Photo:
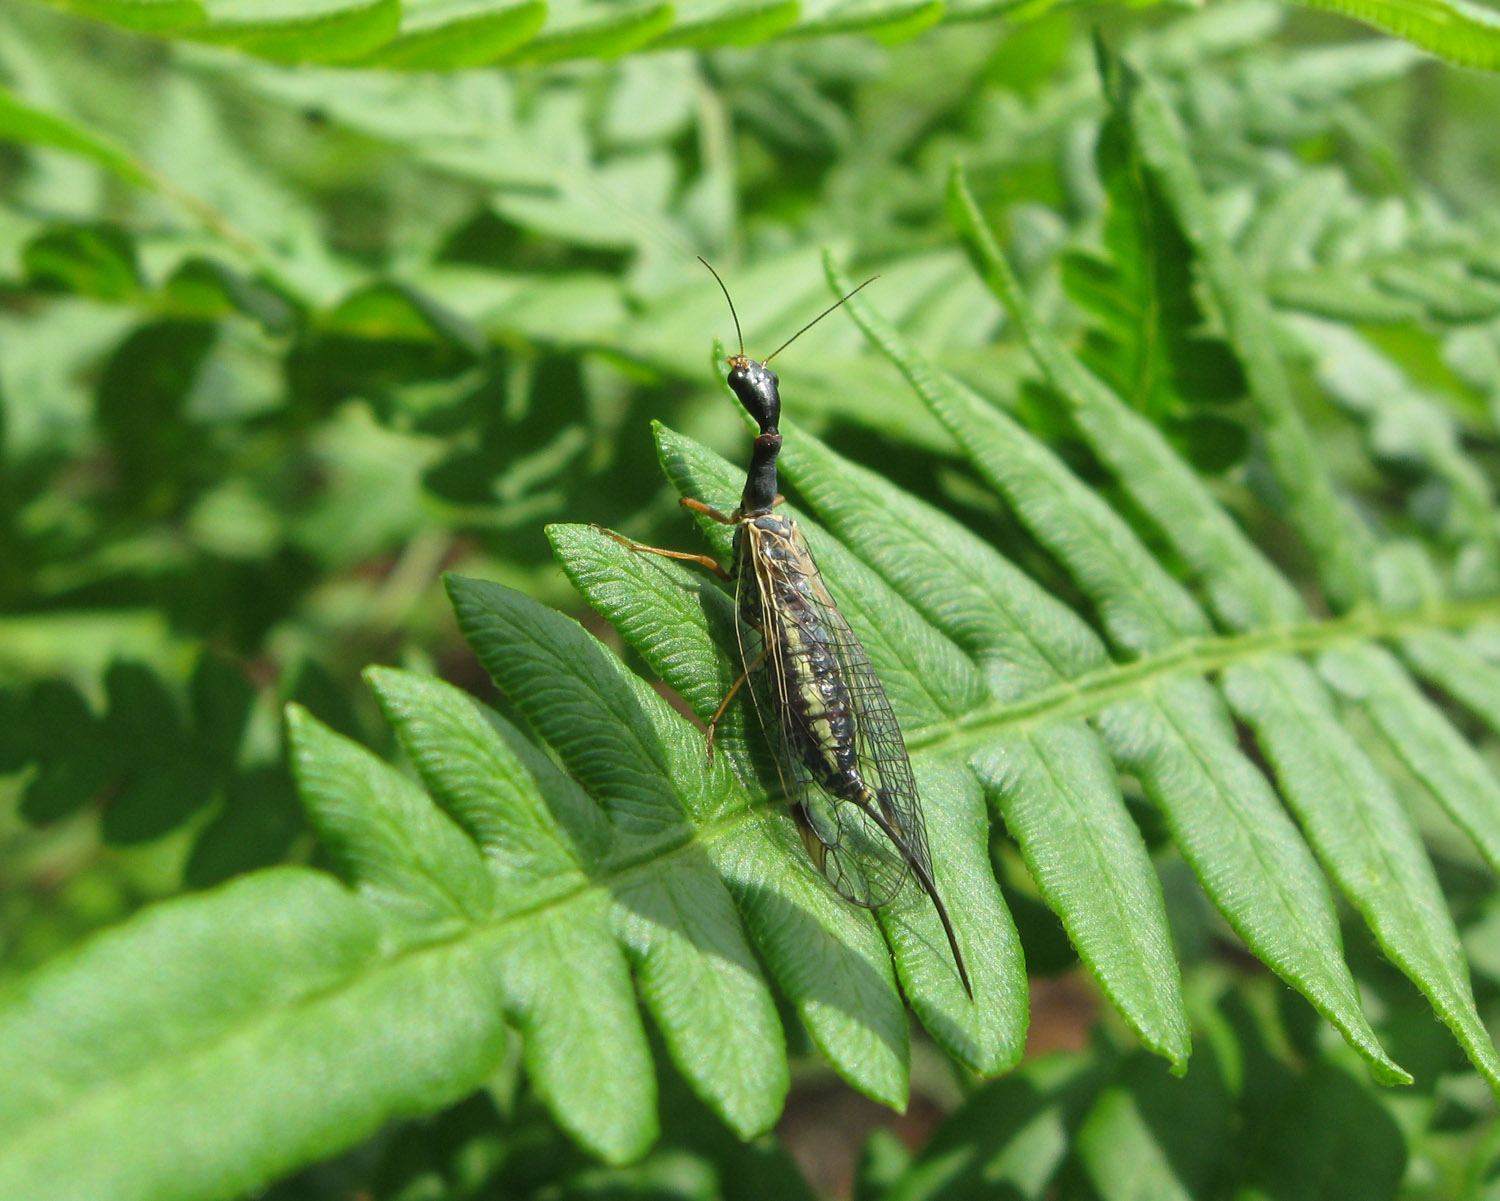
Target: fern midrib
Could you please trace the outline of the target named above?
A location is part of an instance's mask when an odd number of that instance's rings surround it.
[[[1305,655],[1349,643],[1394,638],[1417,630],[1460,628],[1486,620],[1500,620],[1500,598],[1433,605],[1400,613],[1366,607],[1334,619],[1300,623],[1244,634],[1186,639],[1171,650],[1124,664],[1116,664],[1062,681],[1023,700],[980,707],[957,719],[931,724],[904,737],[910,752],[954,753],[980,744],[999,733],[1024,734],[1046,722],[1085,717],[1122,700],[1148,697],[1154,681],[1187,673],[1205,677],[1232,665],[1281,654]],[[688,818],[651,841],[633,846],[628,857],[615,858],[575,889],[508,914],[507,918],[525,916],[598,887],[611,888],[641,872],[652,871],[675,856],[734,833],[755,814],[784,805],[784,796],[768,793],[752,796],[748,803],[697,824]]]
[[[1202,677],[1236,664],[1278,654],[1308,654],[1352,642],[1389,639],[1417,630],[1464,627],[1487,619],[1500,620],[1500,597],[1476,602],[1454,602],[1401,613],[1364,608],[1334,619],[1295,624],[1247,634],[1186,639],[1170,651],[1077,676],[1020,701],[981,707],[960,718],[930,725],[905,737],[911,752],[953,752],[981,743],[999,731],[1021,735],[1047,721],[1087,716],[1118,701],[1149,695],[1153,681],[1190,671]],[[640,873],[654,871],[674,857],[734,834],[757,813],[783,805],[785,797],[768,793],[698,824],[685,816],[683,822],[587,875],[576,887],[530,905],[509,911],[500,922],[519,919],[600,889],[613,891]]]
[[[1292,624],[1243,634],[1190,637],[1159,653],[1077,675],[1019,700],[983,706],[953,720],[931,724],[905,736],[910,751],[957,751],[978,743],[999,731],[1014,732],[1039,723],[1068,717],[1086,717],[1115,702],[1148,695],[1152,681],[1185,672],[1207,677],[1230,666],[1278,654],[1308,655],[1351,642],[1384,641],[1422,630],[1462,628],[1485,620],[1500,620],[1500,598],[1432,604],[1417,610],[1394,612],[1363,606],[1337,618]]]
[[[314,1010],[364,986],[378,976],[398,971],[410,962],[466,950],[482,957],[489,939],[503,939],[508,930],[539,915],[581,903],[617,903],[625,885],[683,853],[690,853],[702,843],[716,841],[742,823],[761,806],[754,803],[737,812],[695,828],[687,821],[641,849],[641,853],[607,871],[586,875],[578,868],[558,874],[579,876],[573,886],[555,891],[533,903],[512,908],[481,921],[469,921],[450,933],[426,940],[413,942],[367,960],[364,967],[323,988],[315,989],[277,1005],[250,1010],[213,1033],[166,1056],[142,1062],[125,1071],[89,1082],[12,1129],[0,1146],[0,1157],[26,1137],[75,1119],[85,1107],[106,1103],[109,1096],[128,1090],[137,1080],[165,1070],[165,1063],[192,1063],[295,1013]],[[503,989],[495,987],[495,1004],[504,1006]],[[379,902],[365,896],[372,908],[381,909]],[[515,1026],[509,1013],[506,1024]]]
[[[254,1037],[259,1031],[293,1013],[313,1010],[327,1003],[337,1003],[346,994],[365,985],[380,975],[400,969],[410,959],[474,950],[462,945],[465,939],[498,933],[504,922],[466,924],[459,932],[426,942],[415,942],[385,955],[372,957],[366,964],[368,970],[358,970],[323,988],[313,989],[282,1004],[250,1010],[241,1019],[228,1021],[223,1028],[191,1044],[186,1044],[167,1055],[142,1062],[125,1071],[86,1083],[41,1112],[15,1126],[0,1143],[0,1161],[12,1147],[62,1123],[78,1120],[79,1114],[88,1107],[108,1103],[110,1096],[127,1092],[137,1081],[167,1071],[170,1064],[190,1062],[212,1054],[242,1038]],[[374,908],[378,903],[366,900]]]
[[[1308,654],[1350,642],[1390,639],[1415,630],[1464,627],[1487,619],[1500,620],[1500,597],[1476,602],[1454,602],[1401,613],[1365,608],[1334,619],[1295,624],[1247,634],[1189,639],[1167,652],[1085,674],[1041,691],[1023,701],[982,707],[959,719],[927,726],[905,738],[912,752],[953,752],[981,743],[998,732],[1025,733],[1044,722],[1089,715],[1118,701],[1148,695],[1153,681],[1190,671],[1202,677],[1236,664],[1278,654]],[[507,914],[503,922],[521,918],[603,888],[612,892],[640,873],[656,871],[676,856],[732,836],[756,814],[783,805],[785,797],[768,793],[701,823],[685,822],[591,874],[574,889]]]

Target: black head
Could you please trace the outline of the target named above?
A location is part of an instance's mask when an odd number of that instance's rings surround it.
[[[763,433],[776,432],[780,415],[779,380],[775,373],[762,364],[741,354],[729,357],[730,370],[727,379],[728,385]]]

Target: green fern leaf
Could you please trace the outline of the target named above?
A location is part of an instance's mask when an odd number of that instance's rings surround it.
[[[1061,280],[1070,297],[1086,312],[1089,322],[1078,356],[1130,406],[1150,416],[1202,470],[1219,471],[1242,458],[1246,441],[1243,429],[1213,409],[1243,393],[1243,380],[1237,364],[1222,341],[1203,332],[1204,316],[1192,292],[1191,253],[1171,212],[1137,156],[1123,114],[1116,112],[1102,125],[1095,153],[1098,174],[1107,199],[1098,248],[1079,248],[1066,253],[1061,262]],[[1117,91],[1108,54],[1101,51],[1107,88]]]
[[[386,914],[322,873],[283,868],[257,873],[215,891],[163,904],[80,947],[7,992],[0,1008],[0,1193],[42,1201],[72,1197],[230,1198],[258,1190],[294,1168],[370,1135],[393,1117],[426,1112],[479,1086],[503,1052],[506,1031],[494,998],[494,973],[471,940],[444,940],[394,953],[383,945]],[[165,1131],[172,1132],[173,1154],[162,1154]]]

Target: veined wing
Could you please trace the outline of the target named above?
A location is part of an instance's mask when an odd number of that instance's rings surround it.
[[[740,566],[742,623],[752,627],[740,645],[748,665],[764,654],[764,685],[752,692],[786,792],[796,808],[810,853],[838,892],[856,905],[879,907],[894,899],[913,868],[926,880],[931,880],[930,855],[915,782],[894,713],[864,650],[834,602],[798,530],[789,519],[770,517],[745,524]]]

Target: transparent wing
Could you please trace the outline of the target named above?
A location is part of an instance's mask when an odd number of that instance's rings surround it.
[[[930,852],[911,766],[891,706],[863,648],[834,603],[796,527],[787,522],[784,536],[770,541],[746,537],[740,568],[741,648],[747,668],[759,661],[761,669],[752,673],[752,695],[786,793],[802,825],[809,852],[836,890],[851,902],[868,907],[882,907],[895,897],[913,869],[931,879]],[[826,766],[816,772],[808,761],[830,736],[793,693],[797,683],[844,690],[852,720],[853,761],[858,778],[869,788],[837,794],[819,779],[828,777]],[[801,672],[788,671],[788,657],[800,656]]]

